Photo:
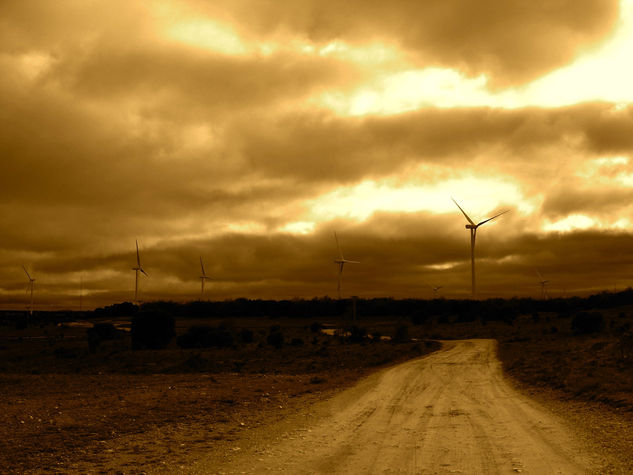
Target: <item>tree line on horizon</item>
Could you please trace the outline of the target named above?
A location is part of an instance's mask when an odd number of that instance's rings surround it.
[[[410,318],[421,323],[434,316],[456,316],[458,321],[491,320],[499,320],[511,322],[516,316],[541,312],[555,312],[561,314],[570,314],[583,310],[616,307],[633,303],[633,289],[629,288],[619,292],[603,292],[586,297],[555,298],[544,300],[514,297],[509,299],[497,298],[482,300],[460,299],[436,299],[430,300],[416,299],[374,298],[367,299],[361,298],[334,299],[327,297],[318,297],[311,299],[271,300],[242,298],[220,301],[193,301],[182,303],[170,301],[160,301],[148,302],[137,305],[130,302],[126,302],[98,308],[88,313],[97,318],[132,316],[139,312],[164,312],[176,317],[222,318],[260,317],[311,318],[321,317],[342,318],[351,317],[352,307],[356,306],[356,312],[359,317],[381,317]]]

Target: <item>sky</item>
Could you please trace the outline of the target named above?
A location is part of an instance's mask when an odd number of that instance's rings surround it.
[[[345,258],[361,262],[343,268],[342,296],[432,298],[438,285],[437,297],[464,298],[471,294],[470,241],[466,219],[452,201],[453,197],[476,223],[506,210],[510,211],[478,228],[476,247],[477,297],[540,297],[540,271],[550,296],[569,296],[633,286],[633,0],[458,0],[404,1],[258,0],[176,1],[5,0],[0,6],[0,308],[25,308],[28,304],[26,268],[35,282],[35,308],[88,308],[133,300],[137,239],[142,265],[149,277],[139,276],[139,300],[337,297],[336,232]],[[200,256],[209,278],[201,295]]]

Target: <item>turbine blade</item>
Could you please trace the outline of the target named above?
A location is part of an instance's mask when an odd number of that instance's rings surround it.
[[[136,239],[136,249],[137,263],[138,267],[141,267],[140,262],[140,256],[139,251],[138,242]]]
[[[337,231],[334,231],[334,236],[336,241],[337,247],[337,249],[339,253],[339,255],[342,260],[344,259],[343,255],[339,242],[336,232]]]
[[[534,269],[538,276],[541,282],[545,281],[544,280],[541,274],[537,268],[534,268]]]
[[[470,224],[475,225],[475,224],[471,219],[465,212],[457,202],[454,198],[450,197],[464,215]]]
[[[26,274],[30,281],[31,279],[32,281],[31,277],[26,268],[23,264],[22,266]]]
[[[202,272],[202,276],[205,276],[206,278],[206,274],[203,264],[202,257],[200,255],[200,263]]]
[[[360,264],[360,262],[359,261],[345,260],[343,261],[346,263],[355,263]]]
[[[510,211],[511,210],[506,210],[496,215],[481,222],[476,225],[479,226],[500,216]]]
[[[145,269],[139,268],[139,271],[145,275],[145,276],[149,277],[149,275],[143,270]]]

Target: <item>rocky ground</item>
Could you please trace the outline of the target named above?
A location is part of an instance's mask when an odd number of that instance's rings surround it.
[[[9,331],[0,350],[2,358],[0,377],[0,463],[3,473],[52,473],[85,472],[86,468],[112,474],[108,460],[116,458],[118,470],[131,473],[174,471],[214,448],[226,446],[239,451],[235,444],[244,432],[276,423],[301,408],[323,400],[367,374],[384,366],[428,353],[440,347],[436,342],[416,342],[398,343],[380,340],[357,343],[311,331],[295,324],[287,333],[287,341],[302,336],[303,342],[276,348],[258,342],[226,348],[181,350],[173,347],[163,350],[130,351],[126,340],[107,342],[94,354],[89,353],[81,330],[66,329],[63,341],[58,336],[60,329],[46,329],[46,338],[22,332],[17,337]]]

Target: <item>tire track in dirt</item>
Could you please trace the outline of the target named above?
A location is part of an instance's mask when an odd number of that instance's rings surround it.
[[[310,411],[320,414],[304,427],[297,426],[281,436],[266,438],[227,457],[198,461],[195,471],[202,473],[414,473],[418,474],[453,473],[550,473],[555,474],[600,473],[601,455],[558,417],[514,389],[503,378],[494,340],[445,341],[442,351],[379,372]]]

